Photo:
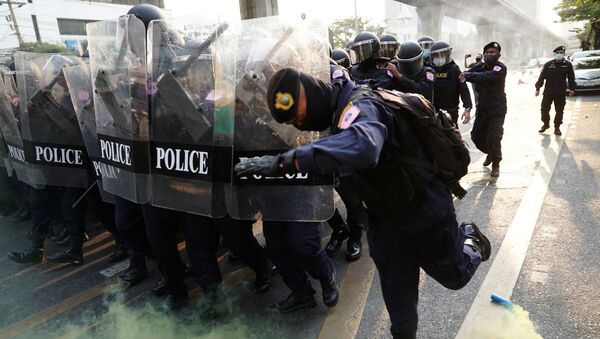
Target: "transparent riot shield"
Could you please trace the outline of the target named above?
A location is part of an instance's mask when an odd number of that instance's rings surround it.
[[[87,155],[62,70],[64,66],[82,63],[78,57],[55,54],[15,52],[15,60],[20,104],[23,142],[26,161],[29,165],[27,169],[28,181],[36,185],[47,185],[77,188],[87,188]]]
[[[149,178],[149,119],[146,71],[146,30],[143,22],[134,16],[122,16],[115,20],[102,21],[88,24],[87,29],[89,43],[91,79],[93,89],[97,132],[100,148],[100,161],[106,165],[118,168],[114,177],[105,176],[102,181],[104,190],[118,196],[136,203],[146,203],[150,201]]]
[[[90,166],[103,201],[114,204],[115,199],[113,195],[103,189],[102,177],[117,178],[117,173],[119,169],[100,161],[100,147],[97,135],[92,88],[89,65],[87,63],[63,68],[63,70],[81,132],[87,151]]]
[[[25,160],[25,155],[20,127],[19,96],[14,78],[16,72],[12,72],[7,69],[1,69],[0,94],[0,126],[6,148],[6,156],[5,161],[6,169],[10,176],[16,174],[17,179],[37,188],[41,187],[29,182],[26,168],[28,165]]]
[[[284,67],[294,67],[329,82],[327,35],[327,29],[325,25],[315,22],[303,21],[296,24],[284,22],[277,16],[243,21],[240,36],[236,92],[238,102],[235,113],[234,164],[242,158],[279,153],[300,145],[310,143],[320,137],[318,132],[302,132],[290,125],[277,123],[271,116],[266,101],[266,90],[269,79],[278,70]],[[228,211],[232,217],[242,219],[313,221],[327,220],[333,214],[333,177],[315,175],[307,173],[295,173],[279,177],[264,177],[257,175],[232,179],[231,199],[228,199]]]
[[[235,104],[235,75],[236,37],[231,26],[236,23],[219,22],[216,15],[205,14],[200,18],[152,21],[148,30],[148,41],[150,72],[148,86],[151,90],[151,169],[152,205],[206,216],[219,217],[226,215],[225,188],[229,186],[231,175],[233,132],[233,112]]]

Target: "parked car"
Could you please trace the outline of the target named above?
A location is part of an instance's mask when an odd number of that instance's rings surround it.
[[[569,59],[572,61],[580,58],[591,57],[600,57],[600,50],[589,50],[585,51],[579,51],[575,52],[571,55]]]
[[[591,91],[600,90],[600,56],[594,56],[590,57],[586,57],[578,58],[572,62],[575,74],[576,87],[575,90],[583,92],[584,91]]]

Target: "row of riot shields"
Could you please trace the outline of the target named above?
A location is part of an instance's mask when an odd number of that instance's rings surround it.
[[[0,107],[3,141],[22,150],[22,163],[8,155],[9,163],[23,165],[23,180],[33,185],[51,185],[87,188],[91,182],[99,184],[104,201],[111,201],[114,195],[139,203],[214,217],[229,215],[238,219],[288,220],[311,221],[328,219],[333,214],[333,177],[299,173],[278,177],[253,176],[238,178],[232,175],[232,166],[242,158],[283,152],[290,148],[309,143],[320,137],[319,133],[301,132],[291,126],[274,122],[266,102],[266,90],[269,79],[279,69],[292,66],[325,80],[329,79],[327,33],[325,25],[308,21],[292,24],[274,17],[234,22],[220,21],[217,15],[208,15],[203,18],[153,21],[147,28],[135,16],[123,16],[118,19],[87,24],[90,62],[75,57],[17,52],[16,56],[18,93],[21,108],[16,118],[11,99],[4,86],[0,86]]]

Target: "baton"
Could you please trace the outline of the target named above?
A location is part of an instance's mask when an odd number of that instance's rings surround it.
[[[198,45],[197,49],[190,56],[182,66],[178,69],[173,69],[171,74],[185,73],[192,64],[217,38],[221,34],[229,27],[229,23],[224,23],[219,26],[199,47]]]
[[[93,187],[97,185],[97,179],[82,195],[72,206],[72,208],[75,208],[89,193]]]

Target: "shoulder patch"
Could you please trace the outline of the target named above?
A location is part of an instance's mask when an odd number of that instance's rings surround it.
[[[500,72],[502,68],[500,66],[496,65],[495,67],[494,65],[493,71],[499,72],[499,70]]]
[[[353,105],[350,101],[347,106],[344,109],[339,119],[337,126],[340,129],[347,129],[354,121],[359,115],[360,111],[358,107]]]
[[[466,79],[464,73],[461,72],[458,77],[458,78],[461,83],[465,83],[466,81]]]
[[[426,78],[430,81],[434,81],[435,76],[434,75],[432,72],[426,72]]]
[[[333,73],[332,75],[332,79],[336,79],[342,77],[344,77],[344,73],[341,69],[336,69]]]

